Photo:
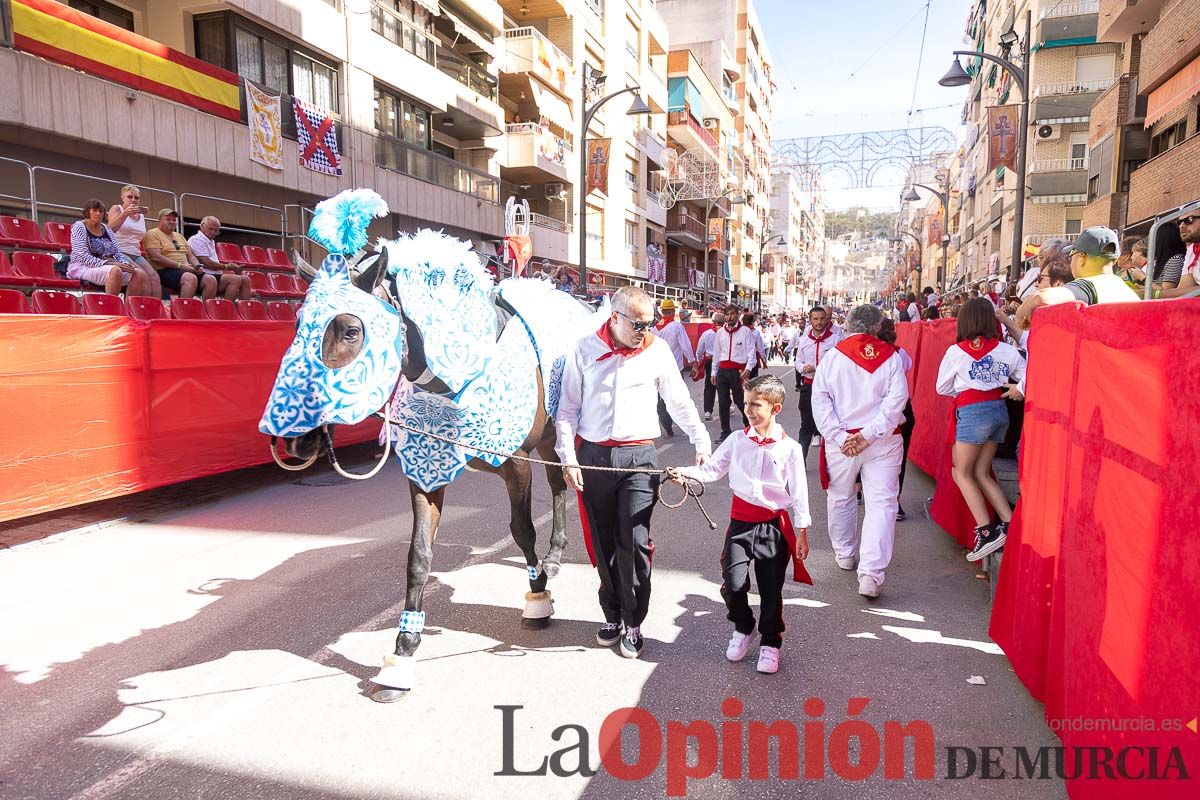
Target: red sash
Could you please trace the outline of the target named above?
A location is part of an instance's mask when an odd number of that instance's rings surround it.
[[[797,537],[787,510],[768,509],[748,502],[734,494],[731,509],[731,520],[753,523],[777,522],[781,533],[787,542],[792,556],[793,570],[793,581],[813,585],[811,577],[805,568],[803,560],[799,556]]]
[[[852,360],[856,365],[872,374],[890,358],[896,351],[893,346],[869,334],[856,334],[841,340],[835,348]]]
[[[609,351],[599,356],[596,361],[603,361],[614,356],[620,356],[630,358],[637,356],[648,348],[655,337],[651,334],[647,333],[639,347],[618,347],[612,339],[608,321],[605,322],[597,332],[597,336],[609,347]]]

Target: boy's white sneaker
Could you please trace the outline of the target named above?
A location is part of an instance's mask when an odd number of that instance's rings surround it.
[[[777,672],[779,668],[780,654],[779,648],[764,646],[760,648],[757,664],[757,672],[765,674],[773,674]]]
[[[745,658],[751,645],[752,636],[735,631],[732,636],[727,647],[726,654],[727,659],[732,662],[740,662]]]

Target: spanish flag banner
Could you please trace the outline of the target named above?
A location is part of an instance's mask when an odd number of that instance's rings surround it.
[[[240,101],[237,75],[51,0],[12,0],[13,43],[16,48],[114,82],[163,97],[233,121],[240,121]]]

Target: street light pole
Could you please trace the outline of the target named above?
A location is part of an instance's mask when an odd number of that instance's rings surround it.
[[[651,110],[641,99],[639,86],[628,87],[604,96],[589,108],[587,105],[590,86],[597,87],[603,83],[605,77],[585,63],[582,84],[582,99],[581,108],[585,110],[582,118],[580,142],[579,195],[579,262],[580,282],[582,291],[586,296],[588,287],[587,264],[587,160],[587,136],[591,121],[600,108],[611,99],[626,93],[634,92],[634,101],[626,115],[650,114]]]
[[[947,244],[945,240],[946,232],[945,228],[948,227],[949,209],[949,190],[948,183],[943,185],[944,192],[922,184],[914,182],[909,193],[904,196],[905,201],[920,200],[914,189],[918,187],[928,190],[938,198],[943,210],[943,226],[941,248],[941,262],[937,282],[944,291],[947,271]]]
[[[1027,140],[1029,124],[1029,60],[1031,33],[1031,11],[1027,11],[1023,44],[1026,68],[1017,67],[1012,61],[983,52],[957,50],[952,52],[956,59],[950,70],[938,83],[949,87],[968,85],[971,81],[957,60],[958,55],[981,58],[998,64],[1010,74],[1018,86],[1022,97],[1017,147],[1017,177],[1013,240],[1011,252],[1012,270],[1017,271],[1021,263],[1027,162]]]
[[[897,230],[896,234],[910,237],[916,245],[918,259],[918,263],[923,263],[923,253],[920,238],[911,232],[904,230]],[[905,264],[905,282],[907,282],[909,269],[907,264]],[[899,236],[892,240],[898,242],[900,241]]]
[[[777,238],[768,235],[760,246],[757,274],[757,281],[758,285],[757,296],[757,313],[761,319],[762,307],[762,284],[763,262],[763,254],[767,246],[773,243],[782,245],[786,243],[782,235]]]

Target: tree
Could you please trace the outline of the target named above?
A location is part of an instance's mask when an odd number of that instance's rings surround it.
[[[874,236],[881,230],[888,232],[894,230],[898,217],[898,211],[872,212],[864,206],[857,206],[845,210],[827,211],[825,217],[827,238],[835,239],[842,235],[856,232],[868,237]]]

